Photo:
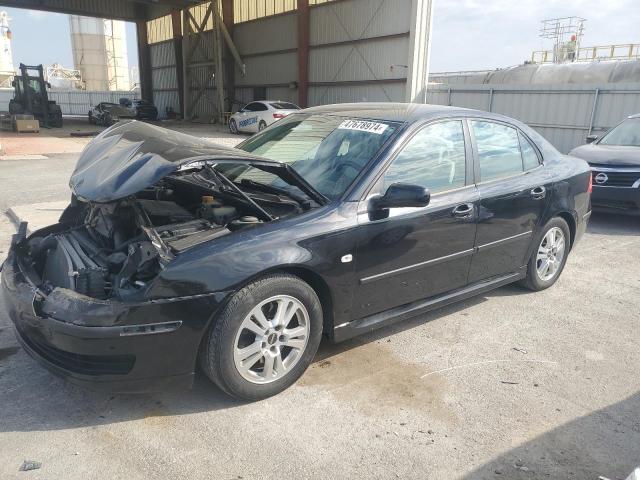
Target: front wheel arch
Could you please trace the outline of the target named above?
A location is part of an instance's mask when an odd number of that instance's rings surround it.
[[[323,334],[333,340],[333,329],[335,325],[334,302],[332,293],[328,284],[321,275],[309,268],[297,265],[283,265],[264,270],[246,279],[234,289],[220,305],[210,314],[205,327],[202,330],[199,343],[199,351],[201,350],[203,342],[206,340],[208,331],[213,327],[216,321],[217,314],[222,311],[233,296],[233,294],[259,279],[268,275],[287,274],[292,275],[297,277],[309,285],[314,291],[320,300],[323,316]]]

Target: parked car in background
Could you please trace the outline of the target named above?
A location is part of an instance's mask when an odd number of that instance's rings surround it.
[[[105,126],[110,126],[121,120],[128,119],[136,119],[136,109],[119,104],[107,102],[101,102],[88,112],[88,119],[90,124],[93,124]]]
[[[588,161],[593,173],[593,187],[592,202],[594,210],[601,210],[616,213],[635,215],[640,215],[640,113],[629,117],[600,137],[594,136],[587,137],[587,143],[572,150],[569,154]]]
[[[241,132],[256,132],[261,131],[268,126],[292,113],[301,110],[298,106],[290,102],[276,101],[267,100],[269,101],[255,101],[248,104],[238,112],[232,115],[229,120],[229,128],[231,132],[235,134]]]
[[[278,393],[297,381],[313,359],[323,334],[337,342],[516,281],[535,292],[552,286],[563,271],[568,255],[585,230],[590,213],[590,169],[583,160],[562,155],[535,131],[518,121],[493,113],[430,105],[364,103],[323,106],[296,112],[232,149],[141,122],[128,122],[104,131],[86,146],[71,177],[72,201],[58,223],[27,235],[25,224],[15,236],[2,272],[1,294],[25,350],[50,369],[75,383],[121,391],[137,392],[192,384],[196,362],[225,393],[253,401]]]
[[[146,100],[132,100],[132,106],[136,113],[136,118],[142,120],[157,120],[158,116],[158,112],[157,108],[153,103]]]

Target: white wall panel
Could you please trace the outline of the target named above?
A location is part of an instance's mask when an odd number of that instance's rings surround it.
[[[267,87],[267,99],[272,100],[278,100],[291,102],[297,105],[298,101],[298,93],[297,89],[291,89],[287,87]]]
[[[408,37],[385,39],[375,39],[356,44],[350,44],[329,46],[312,49],[310,53],[310,69],[309,76],[311,82],[323,82],[405,78],[407,72],[403,65],[406,60],[406,54],[408,46]]]
[[[330,2],[311,9],[310,24],[310,44],[316,45],[409,32],[411,5],[411,0],[346,0],[338,2]]]
[[[385,84],[351,85],[315,86],[309,87],[309,106],[313,106],[325,104],[357,102],[402,102],[404,98],[405,85],[402,83],[389,83]]]
[[[233,38],[237,48],[241,54],[250,54],[290,49],[297,47],[297,26],[296,13],[261,19],[257,21],[234,25]]]
[[[287,84],[297,80],[297,57],[295,52],[293,53],[284,53],[253,57],[249,57],[245,59],[246,71],[246,76],[243,77],[236,72],[236,86],[252,85]]]

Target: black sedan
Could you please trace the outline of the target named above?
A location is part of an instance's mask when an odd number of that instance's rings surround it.
[[[640,215],[640,114],[631,116],[607,132],[600,138],[593,136],[587,138],[588,144],[573,149],[570,154],[583,159],[589,163],[593,173],[593,186],[592,203],[595,210],[634,215]]]
[[[70,181],[72,202],[56,224],[26,236],[24,225],[15,236],[2,272],[2,294],[25,350],[55,372],[75,383],[131,392],[191,384],[196,364],[226,393],[245,399],[259,399],[278,393],[297,381],[313,359],[323,334],[337,342],[516,281],[533,291],[548,288],[559,278],[570,251],[585,230],[590,212],[590,170],[584,161],[562,155],[534,131],[518,121],[490,113],[456,108],[406,104],[346,104],[307,109],[289,116],[232,149],[140,122],[121,123],[103,132],[84,149]]]
[[[146,100],[132,100],[132,106],[136,113],[136,118],[143,120],[158,120],[158,112],[157,107],[150,102]]]

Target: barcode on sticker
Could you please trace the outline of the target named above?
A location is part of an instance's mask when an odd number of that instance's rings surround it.
[[[387,129],[388,125],[381,123],[369,121],[355,120],[344,120],[338,127],[338,129],[344,129],[361,131],[373,133],[377,134],[381,134]]]

